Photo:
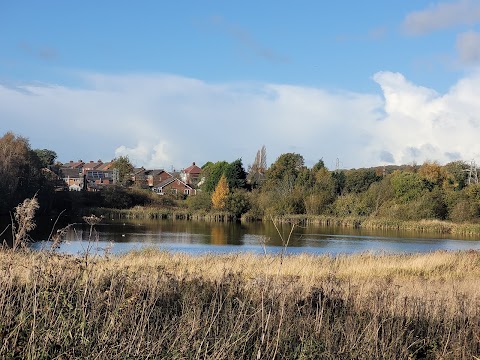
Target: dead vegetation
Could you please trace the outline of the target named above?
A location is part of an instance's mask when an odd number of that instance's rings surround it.
[[[86,263],[77,257],[44,252],[15,251],[4,249],[0,254],[0,351],[2,358],[97,358],[102,356],[111,359],[135,358],[270,359],[334,359],[338,358],[385,359],[418,359],[422,358],[471,359],[480,353],[480,290],[477,283],[480,273],[480,252],[459,253],[441,252],[423,255],[376,256],[367,254],[332,258],[301,255],[284,257],[247,255],[203,256],[197,257],[149,250],[108,258],[96,258]]]

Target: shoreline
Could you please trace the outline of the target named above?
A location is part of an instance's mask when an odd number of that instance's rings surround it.
[[[341,217],[318,215],[313,216],[309,215],[292,215],[274,216],[270,218],[256,219],[245,217],[239,219],[231,214],[224,212],[195,212],[179,209],[172,209],[149,207],[137,207],[130,209],[121,209],[99,208],[90,209],[89,213],[113,219],[153,219],[192,220],[214,222],[223,222],[238,221],[242,222],[269,221],[274,221],[277,223],[287,223],[296,224],[304,226],[312,225],[323,226],[331,226],[347,228],[360,228],[374,230],[390,230],[413,231],[425,233],[461,235],[470,236],[480,235],[480,223],[455,223],[450,221],[436,220],[404,221],[392,219],[369,217]]]

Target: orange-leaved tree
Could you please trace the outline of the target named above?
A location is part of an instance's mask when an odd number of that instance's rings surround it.
[[[227,181],[225,175],[222,175],[212,195],[212,204],[214,209],[222,210],[225,208],[226,200],[228,196],[229,193],[229,189]]]

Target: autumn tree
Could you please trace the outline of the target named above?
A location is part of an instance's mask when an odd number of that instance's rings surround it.
[[[225,209],[226,203],[227,198],[229,194],[229,189],[227,181],[225,175],[222,175],[212,195],[212,204],[214,209],[221,210]]]
[[[0,213],[6,213],[19,203],[28,197],[31,197],[45,188],[46,181],[41,171],[41,163],[34,151],[30,147],[28,140],[22,136],[18,136],[11,132],[7,132],[0,140]]]
[[[427,161],[418,169],[418,174],[423,178],[426,185],[430,190],[437,186],[441,186],[445,180],[446,176],[445,171],[437,162],[431,162]]]

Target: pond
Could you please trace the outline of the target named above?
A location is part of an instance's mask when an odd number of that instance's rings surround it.
[[[125,221],[103,222],[95,226],[90,236],[90,227],[86,224],[76,224],[69,229],[65,242],[60,245],[57,251],[73,254],[81,254],[87,252],[120,254],[132,250],[151,248],[192,254],[246,252],[275,254],[282,251],[282,244],[288,242],[286,254],[301,253],[339,255],[365,252],[382,253],[421,253],[442,250],[480,250],[480,241],[476,238],[456,238],[451,235],[430,234],[400,231],[387,231],[318,226],[310,226],[306,227],[296,226],[292,229],[291,225],[279,225],[278,232],[272,222],[238,223],[219,223],[185,220],[145,220]],[[39,241],[30,245],[35,249],[50,249],[51,242]],[[42,239],[48,239],[48,233]]]

